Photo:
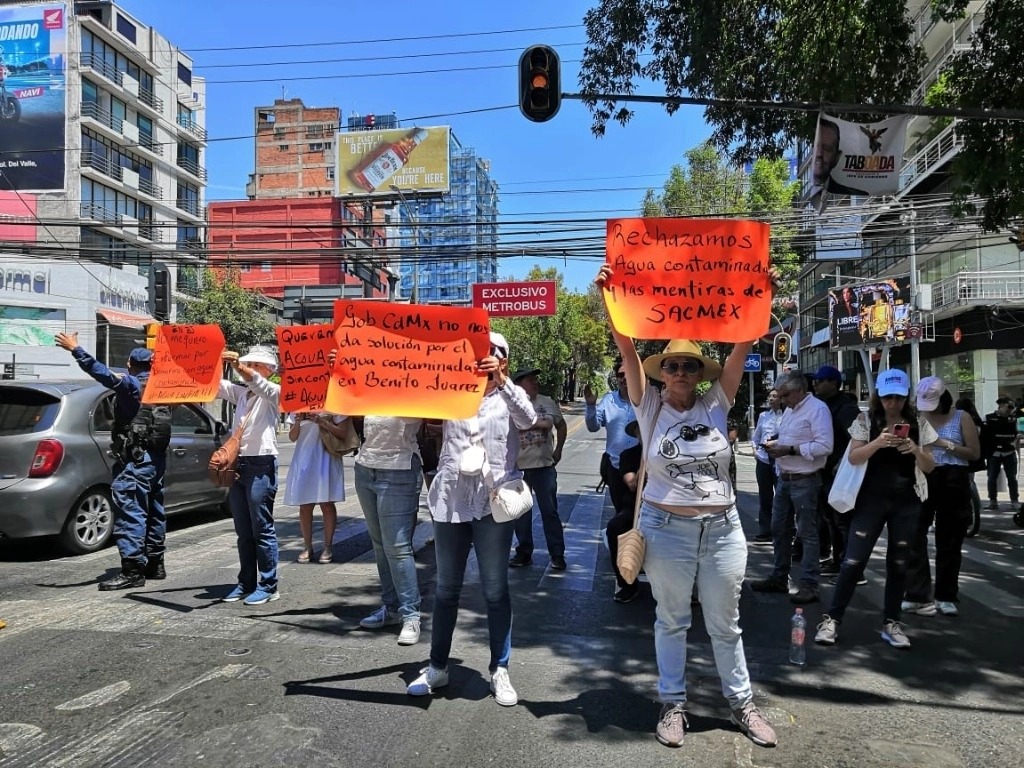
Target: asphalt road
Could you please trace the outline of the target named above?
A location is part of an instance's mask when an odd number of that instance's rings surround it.
[[[654,699],[653,604],[646,586],[640,599],[623,606],[611,601],[614,585],[600,531],[611,512],[594,488],[603,435],[586,432],[578,405],[569,409],[570,436],[560,469],[560,510],[566,525],[568,571],[548,570],[539,522],[534,566],[511,572],[515,616],[511,677],[521,697],[518,707],[502,708],[488,694],[485,614],[473,562],[453,648],[452,684],[432,699],[410,699],[404,688],[427,660],[434,571],[426,512],[415,537],[425,613],[424,637],[416,647],[399,647],[395,631],[367,632],[357,622],[380,603],[372,552],[347,469],[349,500],[342,504],[332,566],[295,564],[300,547],[296,508],[279,507],[282,599],[254,609],[215,601],[234,584],[237,565],[231,521],[212,513],[173,518],[167,562],[169,578],[133,592],[99,593],[95,583],[118,567],[115,549],[73,559],[56,555],[48,542],[0,543],[0,694],[0,767],[253,766],[603,766],[658,765],[945,768],[1020,765],[1024,747],[1024,589],[1024,531],[1012,526],[1009,509],[985,515],[980,536],[966,544],[960,618],[908,618],[911,651],[897,652],[879,639],[884,559],[878,553],[868,568],[869,586],[858,589],[836,648],[809,647],[805,668],[787,663],[791,606],[783,596],[744,592],[741,605],[745,645],[758,701],[778,728],[780,743],[774,750],[756,747],[731,727],[700,616],[690,634],[690,731],[681,750],[663,748],[652,735],[659,708]],[[750,535],[755,507],[752,457],[739,457],[740,509]],[[753,578],[767,574],[771,551],[751,545],[748,571]],[[812,626],[820,618],[821,606],[808,607]]]

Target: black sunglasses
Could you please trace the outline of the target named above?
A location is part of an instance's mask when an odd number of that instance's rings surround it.
[[[677,361],[663,361],[660,367],[662,371],[672,375],[682,372],[691,375],[699,373],[703,369],[703,365],[700,361],[693,359],[686,359],[681,362]]]
[[[695,441],[698,436],[705,437],[709,435],[710,431],[710,427],[702,424],[698,424],[692,427],[688,425],[683,425],[680,430],[680,435],[683,440],[689,442]]]

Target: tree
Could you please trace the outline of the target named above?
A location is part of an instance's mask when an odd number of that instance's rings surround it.
[[[608,329],[603,304],[593,290],[585,294],[570,293],[565,290],[563,276],[554,268],[544,269],[534,266],[528,274],[526,280],[555,280],[557,284],[557,312],[555,316],[538,317],[494,318],[491,326],[509,340],[511,369],[531,367],[539,368],[541,372],[539,376],[542,390],[559,400],[565,395],[571,400],[581,383],[590,383],[607,364]]]
[[[230,269],[220,273],[208,269],[203,272],[203,279],[198,298],[185,304],[178,312],[178,322],[185,324],[215,324],[220,326],[224,334],[228,349],[246,351],[251,345],[275,343],[275,326],[265,318],[265,310],[257,293],[241,288],[237,269]]]
[[[938,103],[948,106],[968,106],[995,109],[1019,109],[1024,102],[1024,60],[1020,47],[1024,34],[1024,4],[1017,0],[988,0],[981,28],[972,36],[970,49],[954,56],[940,78],[941,90],[934,92]],[[1003,228],[1024,214],[1024,123],[992,120],[968,120],[959,122],[956,129],[958,136],[964,143],[954,162],[954,172],[957,182],[954,192],[954,211],[961,213],[974,213],[975,207],[970,198],[976,196],[985,200],[983,226],[991,231]],[[945,20],[956,21],[967,10],[967,0],[934,0],[935,12]]]
[[[708,107],[704,117],[713,128],[711,143],[737,161],[781,157],[797,138],[813,140],[816,115],[792,111],[747,108],[738,103],[744,100],[821,101],[837,103],[905,103],[917,86],[925,55],[912,36],[914,30],[905,0],[873,0],[866,2],[783,0],[739,0],[711,3],[701,0],[601,0],[584,18],[588,39],[580,69],[579,82],[593,116],[593,132],[601,136],[611,118],[625,125],[633,114],[614,100],[597,100],[598,94],[633,94],[637,80],[649,79],[663,84],[666,97],[688,96],[720,99],[730,103]],[[670,115],[679,107],[665,105]]]

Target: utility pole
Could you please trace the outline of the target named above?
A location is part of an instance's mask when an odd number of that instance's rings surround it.
[[[908,322],[913,323],[917,320],[918,298],[918,283],[916,241],[916,211],[911,200],[908,210],[901,215],[900,219],[902,223],[909,226],[910,292],[910,316]],[[920,334],[915,334],[911,339],[910,355],[911,359],[911,381],[915,386],[920,380],[921,375],[920,360]]]
[[[402,204],[405,208],[413,227],[414,252],[412,260],[413,262],[413,281],[411,295],[411,303],[419,303],[418,289],[419,277],[419,222],[418,215],[410,205],[401,188],[394,184],[390,184],[390,189],[398,195]]]

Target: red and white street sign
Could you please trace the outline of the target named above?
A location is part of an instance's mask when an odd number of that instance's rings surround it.
[[[478,283],[473,285],[473,306],[485,309],[493,317],[540,316],[555,315],[557,310],[557,285],[555,281],[532,281],[522,282]]]

